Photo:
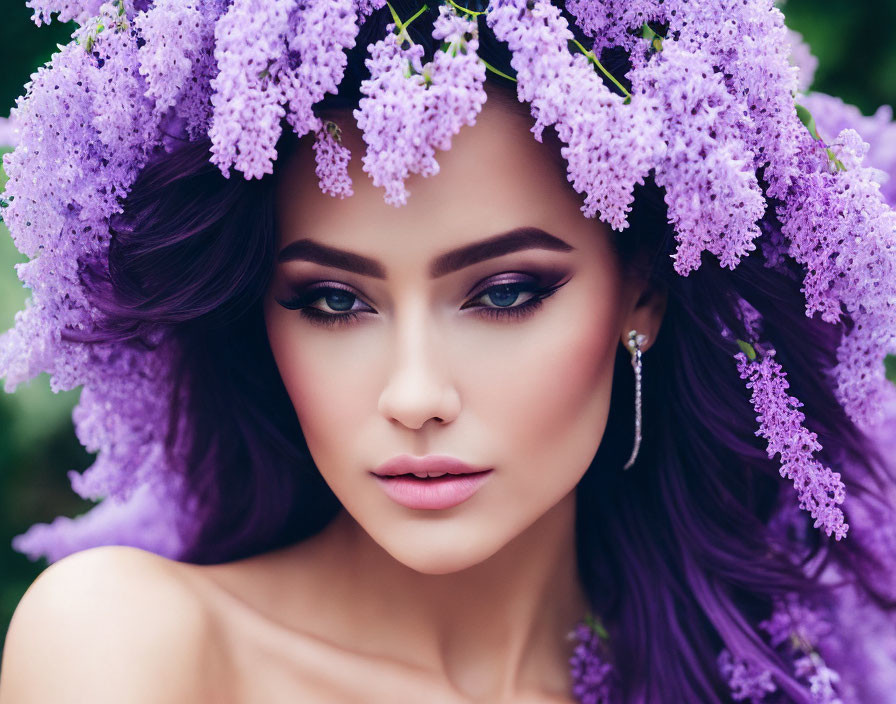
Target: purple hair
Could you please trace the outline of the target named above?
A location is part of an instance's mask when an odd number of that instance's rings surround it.
[[[659,701],[670,691],[677,701],[726,702],[733,698],[715,663],[725,646],[772,672],[789,701],[812,701],[779,654],[757,636],[757,625],[770,616],[774,601],[792,593],[818,601],[832,588],[820,582],[821,569],[832,563],[882,608],[896,609],[896,600],[872,576],[881,569],[858,524],[842,544],[814,530],[805,512],[786,525],[773,519],[782,504],[797,503],[791,486],[781,481],[778,462],[768,458],[764,441],[755,435],[756,417],[734,359],[738,344],[720,334],[720,323],[744,340],[750,338],[738,312],[738,301],[745,300],[763,316],[763,340],[774,347],[811,428],[823,446],[818,459],[834,468],[849,467],[847,515],[852,501],[873,500],[892,479],[877,448],[850,420],[837,400],[831,374],[839,341],[852,323],[830,324],[806,317],[800,266],[771,248],[757,248],[732,271],[708,261],[684,278],[673,270],[674,230],[668,222],[663,190],[650,181],[637,189],[628,230],[609,233],[624,268],[633,269],[646,259],[650,284],[668,292],[668,305],[659,335],[644,359],[643,444],[634,468],[621,471],[633,441],[632,371],[627,351],[618,347],[609,417],[601,446],[577,489],[576,541],[580,574],[594,612],[607,628],[624,701]],[[186,495],[198,511],[198,527],[179,559],[197,564],[230,561],[308,538],[325,527],[341,506],[316,469],[268,344],[260,305],[273,269],[276,228],[274,194],[281,169],[259,180],[225,179],[209,159],[209,141],[187,143],[144,168],[113,224],[108,262],[95,262],[82,273],[106,321],[94,340],[152,346],[162,331],[176,340],[175,385],[181,391],[170,407],[169,451],[184,453]],[[337,97],[328,95],[321,107],[344,108],[358,104],[364,48],[384,33],[390,14],[378,10],[362,28]],[[510,73],[508,51],[482,26],[479,56]],[[625,55],[609,49],[600,58],[615,76],[625,75]],[[432,54],[431,26],[423,16],[409,31]],[[298,142],[287,128],[277,147],[280,164]],[[772,242],[780,228],[770,207],[762,226]],[[803,539],[808,547],[801,562],[794,562],[792,546]],[[489,73],[488,81],[504,91],[513,85]],[[411,3],[395,2],[398,13],[406,17]]]

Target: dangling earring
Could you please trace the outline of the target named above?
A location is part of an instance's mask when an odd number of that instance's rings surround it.
[[[641,441],[642,417],[641,394],[642,368],[642,355],[641,346],[646,343],[648,337],[644,334],[640,334],[635,330],[630,330],[628,336],[627,345],[632,356],[632,365],[634,369],[635,381],[635,435],[634,446],[630,457],[622,469],[626,470],[632,466],[638,454]]]

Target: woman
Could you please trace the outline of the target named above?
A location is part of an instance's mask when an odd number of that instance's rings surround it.
[[[586,171],[574,147],[589,126],[550,111],[562,103],[533,87],[538,59],[515,63],[527,43],[513,32],[536,16],[549,28],[561,16],[546,3],[500,2],[492,15],[476,3],[429,9],[401,2],[367,12],[338,89],[317,104],[318,129],[298,140],[288,129],[276,143],[277,165],[266,176],[265,122],[247,123],[231,149],[223,116],[238,89],[218,78],[209,133],[193,140],[150,158],[111,221],[109,252],[83,258],[79,278],[101,317],[92,328],[65,327],[64,340],[93,350],[139,350],[169,362],[170,377],[150,375],[167,417],[163,480],[149,476],[123,508],[108,501],[109,538],[82,529],[79,547],[117,542],[135,546],[82,550],[47,569],[20,603],[8,636],[0,701],[459,702],[888,701],[879,677],[854,676],[872,657],[830,636],[851,599],[883,629],[893,598],[881,536],[892,478],[872,442],[844,408],[832,370],[848,325],[806,317],[802,263],[783,256],[780,220],[754,190],[738,154],[727,157],[746,194],[727,214],[703,202],[703,220],[724,218],[733,233],[751,212],[763,227],[762,248],[725,240],[713,252],[730,271],[701,256],[681,233],[698,230],[676,198],[684,183],[727,175],[706,144],[694,146],[706,171],[666,158],[674,144],[663,121],[664,147],[641,144],[619,110],[606,125],[633,156],[629,163],[608,152],[601,175]],[[645,130],[661,107],[646,98],[655,61],[693,72],[674,46],[675,26],[647,13],[642,37],[607,31],[594,41],[609,106],[633,105]],[[421,103],[390,104],[396,46],[411,54],[406,74],[453,106],[440,114]],[[214,26],[220,75],[247,45],[237,43],[238,2]],[[457,71],[489,73],[478,89],[452,93],[440,62],[473,57]],[[689,114],[720,132],[732,126],[712,93]],[[569,75],[554,73],[566,105],[585,103]],[[772,162],[761,178],[769,203],[785,183]],[[61,530],[18,547],[51,553]],[[634,202],[609,197],[626,177],[633,179]],[[567,4],[583,25],[598,26],[581,2]],[[145,13],[132,20],[148,42],[154,29]],[[775,363],[787,370],[793,398],[785,397]],[[232,164],[258,181],[221,175]],[[388,476],[467,473],[463,478]],[[705,73],[696,80],[719,87],[722,79]],[[638,161],[655,169],[638,182]],[[107,354],[108,368],[132,367]],[[303,115],[291,102],[290,126]],[[62,664],[47,678],[45,660]]]

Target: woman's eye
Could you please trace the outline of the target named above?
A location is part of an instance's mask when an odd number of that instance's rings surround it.
[[[526,290],[536,288],[533,284],[525,282],[513,282],[515,283],[502,284],[490,287],[486,289],[472,300],[475,301],[484,299],[493,306],[500,308],[507,308],[519,302],[521,294],[527,294],[534,295],[533,290]],[[478,307],[474,306],[465,305],[464,308],[473,307]]]
[[[359,300],[357,296],[347,291],[340,289],[324,288],[314,290],[313,294],[317,294],[317,297],[312,299],[310,295],[308,299],[309,304],[318,301],[324,301],[331,311],[338,313],[353,312],[354,303]]]
[[[519,320],[530,317],[542,306],[543,300],[560,288],[563,284],[541,287],[534,282],[519,281],[490,286],[472,300],[476,301],[485,299],[489,302],[479,305],[465,305],[464,308],[473,308],[477,315],[493,320],[504,321]],[[519,303],[519,299],[521,294],[529,296]]]
[[[353,315],[363,311],[372,311],[371,307],[363,308],[355,308],[355,303],[361,300],[353,292],[331,286],[319,286],[303,292],[283,304],[287,308],[297,310],[303,314],[307,311],[312,311],[312,314],[319,313],[326,317],[341,317],[347,315]],[[323,307],[311,305],[323,301]]]
[[[473,308],[479,316],[495,320],[519,319],[532,315],[541,306],[541,302],[564,284],[540,287],[534,281],[519,281],[495,285],[484,289],[461,309]],[[298,310],[299,314],[312,323],[324,325],[340,325],[355,322],[363,312],[376,312],[368,307],[355,309],[355,303],[360,301],[359,297],[349,291],[331,286],[313,288],[289,300],[279,302],[289,310]],[[326,308],[311,305],[323,301]],[[521,295],[527,296],[520,302]]]

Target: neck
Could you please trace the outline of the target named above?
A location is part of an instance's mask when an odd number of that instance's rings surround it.
[[[343,626],[353,629],[355,643],[375,642],[378,650],[435,673],[457,691],[468,697],[490,701],[519,701],[523,694],[569,696],[569,660],[574,644],[565,637],[589,608],[578,575],[575,550],[575,496],[573,491],[527,529],[488,558],[462,570],[444,574],[425,574],[411,569],[389,554],[343,509],[319,537],[319,547],[329,555],[339,555],[340,604],[344,606]]]

